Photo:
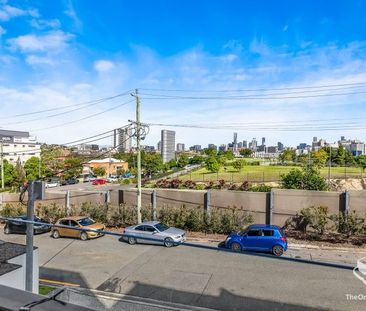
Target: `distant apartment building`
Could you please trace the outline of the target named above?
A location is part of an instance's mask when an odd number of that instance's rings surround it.
[[[198,152],[202,151],[202,146],[200,145],[194,145],[189,148],[190,150],[191,151]]]
[[[221,144],[218,149],[220,151],[227,151],[227,145],[225,144]]]
[[[214,144],[208,144],[208,149],[212,149],[217,150],[217,146]]]
[[[312,151],[318,151],[323,148],[327,145],[326,141],[323,139],[321,139],[317,140],[317,137],[313,137],[312,147]]]
[[[153,146],[144,145],[143,147],[142,145],[142,150],[146,151],[147,152],[155,152],[155,147]]]
[[[132,148],[132,132],[130,128],[121,128],[119,129],[118,130],[118,139],[117,150],[120,152],[130,152]]]
[[[163,163],[166,163],[173,159],[175,159],[175,131],[167,130],[162,130],[161,133],[161,155]]]
[[[253,138],[251,142],[249,144],[249,149],[250,149],[255,152],[257,151],[257,144],[258,146],[256,138]]]
[[[246,140],[243,140],[242,148],[243,147],[244,148],[248,148],[248,145]]]
[[[281,142],[277,142],[277,145],[278,151],[283,151],[284,149],[284,144]]]
[[[353,156],[357,156],[366,154],[365,143],[364,143],[359,140],[346,140],[344,136],[342,136],[340,141],[338,141],[338,145],[343,147],[350,152]]]
[[[157,144],[157,150],[160,154],[161,152],[161,142],[160,140]]]
[[[30,158],[34,156],[36,157],[40,157],[41,151],[41,144],[37,142],[35,137],[30,136],[29,132],[18,131],[6,130],[0,130],[0,144],[2,144],[3,150],[3,154],[4,158],[14,165],[19,158],[22,165]]]
[[[233,134],[233,141],[232,145],[233,145],[232,147],[234,152],[237,152],[238,147],[237,144],[237,134],[235,131]]]
[[[176,151],[179,152],[184,152],[185,150],[185,144],[183,143],[177,143],[176,147]]]

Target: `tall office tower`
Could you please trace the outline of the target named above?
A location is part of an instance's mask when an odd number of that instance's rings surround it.
[[[283,143],[279,142],[277,143],[278,151],[280,151],[284,150],[284,146]]]
[[[132,148],[132,136],[131,138],[132,133],[131,129],[127,128],[122,128],[118,129],[118,146],[117,148],[119,152],[130,152]]]
[[[243,143],[243,148],[248,148],[248,145],[246,140],[244,140]]]
[[[161,153],[161,142],[160,140],[157,144],[157,152]]]
[[[313,137],[313,142],[317,142],[317,137]]]
[[[234,132],[233,137],[233,151],[237,151],[237,134],[238,133]]]
[[[184,152],[185,150],[185,144],[183,143],[177,143],[176,147],[176,151],[179,152]]]
[[[118,134],[117,129],[114,129],[114,131],[113,135],[114,133],[113,138],[113,148],[116,148],[117,146],[117,138]]]
[[[251,149],[254,151],[258,150],[257,149],[257,142],[256,138],[253,138],[251,143],[250,146],[251,144]]]
[[[163,163],[166,163],[173,159],[175,159],[175,131],[167,130],[162,130],[161,133],[161,155]]]
[[[264,146],[265,144],[265,137],[262,137],[262,144],[260,145]]]

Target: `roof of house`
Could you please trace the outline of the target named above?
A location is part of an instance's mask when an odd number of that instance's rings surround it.
[[[17,269],[21,267],[21,266],[16,264],[8,263],[8,260],[24,254],[26,253],[26,246],[24,245],[14,243],[6,242],[0,240],[0,276],[10,272]]]
[[[114,158],[109,158],[108,156],[108,158],[92,160],[86,163],[89,163],[87,164],[100,163],[123,163],[126,161],[116,159]]]

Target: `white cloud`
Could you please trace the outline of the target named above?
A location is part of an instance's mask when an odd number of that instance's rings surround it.
[[[61,24],[59,20],[57,19],[52,19],[48,20],[42,19],[32,19],[30,23],[33,28],[40,30],[46,29],[48,28],[57,29],[61,27]]]
[[[38,11],[34,9],[28,9],[26,10],[15,7],[4,3],[4,4],[0,6],[0,21],[8,21],[13,18],[23,16],[27,16],[38,17],[39,15]]]
[[[6,29],[4,28],[0,25],[0,36],[4,35],[6,33]]]
[[[38,35],[32,34],[24,35],[14,38],[8,39],[7,41],[12,49],[18,49],[24,52],[44,51],[57,50],[62,50],[67,47],[68,43],[74,36],[70,34],[59,30],[57,31],[53,31],[49,32],[44,35]]]
[[[26,58],[26,62],[31,65],[53,65],[54,63],[54,61],[48,57],[44,57],[35,55],[28,55]]]
[[[113,62],[106,60],[98,60],[94,62],[94,69],[99,72],[105,72],[109,71],[114,68],[115,68],[115,64]]]
[[[72,20],[73,24],[74,30],[78,32],[82,32],[83,28],[83,24],[79,17],[78,16],[74,8],[72,1],[69,0],[67,4],[67,9],[63,12]]]

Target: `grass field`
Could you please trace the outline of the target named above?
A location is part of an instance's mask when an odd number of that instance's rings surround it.
[[[239,171],[235,170],[232,166],[223,167],[221,167],[219,173],[210,173],[205,167],[185,175],[178,177],[183,180],[206,181],[216,181],[222,179],[233,182],[240,182],[244,181],[255,182],[274,182],[279,181],[282,174],[285,174],[294,168],[300,168],[293,166],[245,166]],[[331,178],[359,178],[364,177],[365,173],[362,173],[361,168],[353,167],[331,167]],[[328,168],[322,168],[321,171],[322,176],[326,178],[328,177]]]

